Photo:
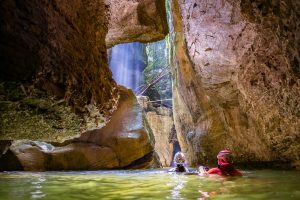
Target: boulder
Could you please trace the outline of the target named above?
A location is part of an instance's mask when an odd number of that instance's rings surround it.
[[[154,142],[154,138],[152,133],[146,121],[143,111],[141,107],[138,103],[136,98],[132,91],[120,85],[120,102],[117,109],[113,114],[111,119],[106,126],[101,129],[97,129],[84,133],[80,137],[71,141],[78,142],[93,143],[102,146],[107,146],[113,149],[116,154],[118,158],[120,167],[124,167],[130,164],[135,160],[139,159],[153,151]]]

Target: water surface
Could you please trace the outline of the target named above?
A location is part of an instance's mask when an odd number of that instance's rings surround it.
[[[300,199],[300,172],[294,171],[279,171],[271,170],[243,171],[245,177],[237,178],[204,177],[196,175],[189,175],[169,174],[164,170],[139,170],[135,171],[99,171],[77,172],[42,172],[38,173],[20,172],[8,172],[0,173],[0,200],[7,200],[47,199],[52,200],[72,200],[76,199],[89,200],[96,200],[103,199],[107,200],[118,199],[147,199],[151,200],[160,199],[240,199]]]

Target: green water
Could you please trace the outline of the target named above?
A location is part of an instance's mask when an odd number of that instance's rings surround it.
[[[245,177],[237,178],[203,177],[196,175],[185,175],[169,174],[164,170],[140,170],[138,171],[109,171],[75,172],[46,172],[40,173],[14,172],[0,173],[0,200],[17,200],[38,199],[61,200],[69,200],[80,199],[84,200],[115,199],[147,199],[151,200],[160,199],[238,199],[300,199],[300,172],[294,171],[278,171],[270,170],[248,171],[243,171]]]

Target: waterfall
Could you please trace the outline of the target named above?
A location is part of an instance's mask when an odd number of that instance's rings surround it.
[[[145,66],[144,57],[145,52],[144,51],[144,45],[135,41],[134,43],[129,43],[116,45],[111,48],[109,64],[111,71],[112,71],[114,80],[120,85],[122,85],[135,91],[139,86],[143,82],[142,73]]]

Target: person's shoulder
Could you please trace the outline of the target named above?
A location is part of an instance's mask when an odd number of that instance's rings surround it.
[[[222,171],[218,168],[213,168],[207,171],[209,172],[206,173],[211,174],[217,174],[221,172]]]

